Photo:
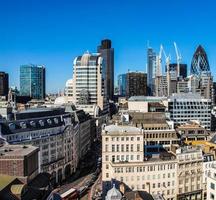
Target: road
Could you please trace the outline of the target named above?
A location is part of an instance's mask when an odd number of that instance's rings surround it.
[[[80,163],[80,166],[76,173],[64,182],[59,188],[60,191],[66,191],[72,188],[75,188],[79,190],[81,188],[85,186],[88,186],[91,181],[95,186],[94,182],[95,184],[98,180],[98,178],[95,182],[91,179],[97,175],[95,173],[97,169],[97,172],[100,171],[101,165],[98,165],[98,157],[102,156],[101,155],[101,144],[102,143],[98,142],[94,144],[92,148],[87,154]],[[91,186],[89,186],[89,189],[87,193],[80,199],[88,199],[88,194],[89,194],[91,190],[90,191]]]

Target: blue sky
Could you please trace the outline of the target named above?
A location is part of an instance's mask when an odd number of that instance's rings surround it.
[[[115,76],[128,70],[140,70],[144,71],[146,67],[146,51],[147,41],[150,41],[150,45],[158,52],[160,44],[162,43],[167,53],[171,53],[173,62],[175,62],[175,54],[173,44],[175,40],[182,54],[184,62],[190,65],[191,59],[197,45],[202,44],[207,52],[213,75],[216,73],[216,1],[212,0],[119,0],[19,0],[0,0],[0,69],[9,73],[10,77],[10,85],[15,85],[19,86],[19,65],[31,63],[38,64],[45,64],[47,71],[47,92],[53,92],[63,89],[66,80],[72,77],[72,67],[73,59],[87,50],[94,53],[101,39],[108,38],[112,40],[115,51]]]

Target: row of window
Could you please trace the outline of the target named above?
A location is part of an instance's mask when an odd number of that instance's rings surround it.
[[[123,136],[121,137],[112,137],[111,140],[114,141],[140,141],[140,137],[127,137]],[[109,141],[109,137],[107,137],[106,136],[105,141]]]

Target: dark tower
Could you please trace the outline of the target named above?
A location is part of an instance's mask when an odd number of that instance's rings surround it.
[[[7,96],[9,91],[9,81],[8,74],[4,72],[0,72],[0,96]]]
[[[102,70],[103,72],[104,83],[104,87],[106,91],[108,99],[113,99],[114,93],[114,50],[112,47],[112,45],[111,40],[107,39],[101,41],[101,45],[97,47],[99,48],[97,49],[98,53],[100,53],[104,60],[104,65]]]

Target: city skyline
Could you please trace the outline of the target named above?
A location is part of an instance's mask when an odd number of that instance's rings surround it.
[[[45,66],[47,70],[47,92],[58,92],[59,89],[63,90],[66,80],[72,78],[73,59],[87,50],[93,53],[97,51],[97,47],[101,40],[107,38],[112,40],[112,45],[115,50],[115,84],[119,74],[124,73],[129,69],[132,71],[146,71],[146,62],[147,41],[150,41],[150,45],[157,54],[161,43],[162,43],[167,53],[171,52],[172,58],[171,62],[176,62],[175,52],[173,42],[176,41],[182,55],[182,63],[186,63],[190,67],[193,54],[200,43],[203,46],[207,53],[210,65],[213,75],[215,75],[214,65],[216,64],[214,57],[216,50],[215,44],[216,40],[214,37],[216,31],[212,27],[216,26],[214,8],[215,2],[208,0],[203,6],[202,1],[188,2],[186,0],[173,2],[169,0],[162,1],[156,4],[151,2],[137,0],[136,3],[128,1],[124,1],[124,6],[121,1],[115,2],[96,1],[89,3],[87,1],[84,3],[65,1],[56,1],[51,4],[51,1],[22,1],[10,3],[1,1],[1,16],[0,24],[4,27],[0,35],[0,70],[9,73],[10,81],[10,85],[14,85],[19,86],[19,69],[20,65],[32,63]]]

